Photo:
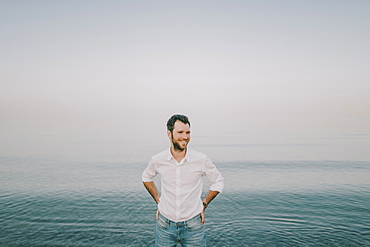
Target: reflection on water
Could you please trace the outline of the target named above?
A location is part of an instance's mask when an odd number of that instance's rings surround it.
[[[301,162],[236,162],[232,161],[217,163],[226,180],[226,189],[207,209],[206,229],[210,246],[354,246],[365,245],[370,242],[370,162]],[[150,246],[153,242],[155,204],[141,184],[140,175],[146,164],[98,163],[87,162],[83,163],[64,162],[52,160],[9,158],[1,158],[1,191],[0,196],[2,228],[0,235],[0,244],[5,246]]]

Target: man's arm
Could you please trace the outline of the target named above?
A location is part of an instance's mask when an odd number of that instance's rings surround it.
[[[144,186],[147,190],[149,193],[153,198],[158,205],[160,196],[154,182],[153,181],[151,182],[143,182]],[[157,210],[156,214],[156,218],[158,221],[159,213],[160,213],[158,209]]]
[[[202,213],[200,214],[201,218],[201,223],[204,224],[205,220],[205,210],[208,206],[208,205],[219,193],[219,191],[215,191],[209,190],[209,191],[206,196],[203,200],[203,205],[204,205]]]
[[[146,188],[149,193],[153,198],[158,205],[159,201],[160,196],[156,187],[155,183],[152,181],[150,182],[143,182],[145,188]]]
[[[219,191],[215,191],[209,190],[208,194],[206,196],[203,200],[203,204],[204,203],[207,205],[204,207],[207,207],[210,202],[219,194]]]

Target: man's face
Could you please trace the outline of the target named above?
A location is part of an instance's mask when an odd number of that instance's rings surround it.
[[[188,124],[184,124],[184,123],[180,121],[176,121],[174,125],[174,128],[172,132],[168,131],[168,135],[172,142],[174,149],[180,151],[184,151],[190,141],[190,128]]]

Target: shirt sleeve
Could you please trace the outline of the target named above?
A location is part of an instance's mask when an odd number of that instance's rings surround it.
[[[219,171],[210,159],[206,158],[204,165],[204,172],[207,177],[211,183],[210,189],[209,190],[213,191],[217,191],[221,193],[224,187],[224,179]]]
[[[146,168],[143,172],[142,175],[142,181],[145,182],[152,182],[154,177],[157,175],[157,172],[155,168],[155,164],[152,158],[149,162],[148,166]]]

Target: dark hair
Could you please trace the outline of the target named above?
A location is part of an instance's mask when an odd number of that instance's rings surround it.
[[[177,114],[173,115],[167,122],[167,130],[171,131],[172,134],[173,131],[175,122],[178,121],[180,121],[185,124],[188,124],[190,128],[190,123],[188,117],[183,115]]]

